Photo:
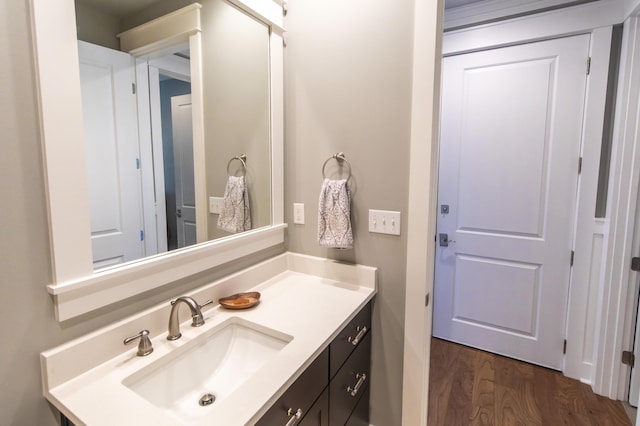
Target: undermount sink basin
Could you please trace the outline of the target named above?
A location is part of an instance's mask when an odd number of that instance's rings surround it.
[[[230,319],[123,380],[123,384],[151,403],[183,421],[190,419],[194,420],[206,415],[222,403],[224,399],[248,379],[292,340],[290,336],[235,317]]]

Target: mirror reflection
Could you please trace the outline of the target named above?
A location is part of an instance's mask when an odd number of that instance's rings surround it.
[[[201,52],[191,52],[188,44],[178,45],[140,58],[121,51],[117,34],[188,5],[191,1],[159,1],[75,0],[80,63],[94,270],[112,266],[271,224],[271,187],[269,85],[269,31],[266,25],[223,0],[202,0],[201,5],[202,51],[202,92],[204,120],[204,147],[195,146],[191,98],[191,60]]]

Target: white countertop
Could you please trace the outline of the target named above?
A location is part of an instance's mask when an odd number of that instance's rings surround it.
[[[182,338],[175,341],[166,341],[166,329],[152,334],[154,352],[146,357],[136,357],[136,344],[125,348],[121,342],[127,335],[122,333],[147,321],[154,324],[161,320],[168,321],[166,304],[41,354],[45,396],[77,425],[150,424],[158,425],[201,424],[214,424],[227,426],[253,424],[307,367],[338,333],[375,294],[375,269],[358,265],[347,265],[325,259],[286,253],[261,264],[207,286],[193,294],[198,301],[221,289],[231,292],[253,290],[261,292],[261,303],[255,307],[244,311],[225,310],[216,305],[204,308],[205,325],[197,328],[189,327],[190,318],[181,324]],[[196,420],[177,419],[152,404],[121,383],[127,377],[229,319],[236,316],[293,337],[291,341],[256,373],[217,405],[198,407],[209,412]],[[85,359],[107,342],[112,342],[120,338],[120,353],[97,365],[93,365]],[[261,274],[272,275],[268,279],[251,283],[248,288],[233,284]]]

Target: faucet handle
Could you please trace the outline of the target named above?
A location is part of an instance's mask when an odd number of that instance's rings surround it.
[[[122,342],[126,345],[131,343],[140,337],[140,341],[138,347],[137,356],[144,356],[148,355],[153,352],[152,344],[149,338],[149,330],[142,330],[137,334],[127,338]]]
[[[204,303],[200,305],[201,304],[198,304],[199,308],[202,308],[211,304],[213,304],[213,300],[211,299],[208,300],[204,302]]]

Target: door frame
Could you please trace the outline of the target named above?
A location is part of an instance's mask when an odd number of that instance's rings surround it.
[[[618,91],[616,101],[616,118],[614,124],[614,144],[612,148],[608,209],[610,235],[606,249],[606,261],[602,280],[608,284],[599,295],[599,320],[597,347],[600,362],[596,364],[594,391],[611,398],[624,400],[628,399],[628,389],[630,377],[630,367],[621,363],[621,351],[633,349],[634,322],[638,273],[630,271],[631,256],[638,255],[633,243],[635,233],[640,227],[636,219],[636,210],[640,180],[640,142],[637,137],[640,130],[640,99],[638,95],[640,88],[640,10],[636,8],[626,20],[623,35]]]
[[[166,231],[167,225],[164,173],[160,105],[160,73],[167,75],[179,80],[191,83],[189,63],[168,55],[190,48],[188,43],[182,43],[163,51],[163,55],[144,56],[136,58],[136,80],[138,99],[138,120],[142,123],[150,123],[150,126],[142,126],[139,132],[141,164],[152,164],[154,167],[142,167],[143,181],[145,244],[147,256],[166,252],[168,248]]]
[[[587,90],[582,148],[583,167],[579,185],[575,235],[587,235],[592,244],[585,244],[582,238],[575,238],[576,256],[570,286],[567,326],[567,332],[574,336],[568,347],[563,371],[567,375],[591,384],[597,390],[601,378],[592,372],[606,363],[601,356],[603,350],[610,359],[613,353],[606,345],[598,351],[584,333],[600,331],[601,325],[601,313],[591,312],[595,317],[592,325],[587,325],[588,307],[612,307],[600,301],[595,306],[589,304],[589,297],[601,293],[603,278],[601,272],[591,268],[593,240],[596,234],[605,241],[608,222],[594,220],[595,205],[604,102],[599,105],[593,99],[604,99],[606,91],[611,33],[611,26],[624,21],[625,9],[623,2],[616,0],[605,0],[450,32],[442,34],[442,2],[415,0],[414,52],[412,116],[409,181],[408,228],[406,274],[403,393],[403,424],[427,424],[429,365],[432,306],[427,302],[432,299],[435,246],[432,242],[435,234],[437,185],[440,64],[441,55],[461,53],[589,32],[592,37],[591,53],[592,66],[587,85]],[[577,283],[586,276],[592,279]],[[583,357],[593,351],[591,359]]]

